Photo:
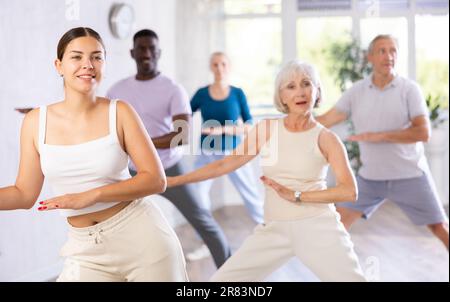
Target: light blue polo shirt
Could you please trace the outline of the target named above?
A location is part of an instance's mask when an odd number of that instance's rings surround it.
[[[357,82],[348,90],[342,96],[336,105],[336,109],[347,114],[354,125],[355,133],[395,131],[410,127],[412,118],[423,115],[428,117],[428,110],[420,88],[415,82],[397,75],[390,84],[381,89],[372,84],[372,75]],[[359,142],[362,166],[358,173],[363,177],[370,180],[392,180],[418,177],[422,175],[424,171],[429,171],[425,156],[422,142],[408,144],[392,143],[385,142],[381,143]]]

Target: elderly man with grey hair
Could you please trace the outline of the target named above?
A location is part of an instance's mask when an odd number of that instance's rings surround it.
[[[356,203],[339,203],[338,208],[343,223],[348,228],[360,217],[369,218],[380,205],[387,199],[398,205],[414,224],[428,226],[432,233],[441,240],[448,249],[449,245],[448,220],[438,196],[425,158],[423,145],[430,137],[430,124],[426,104],[419,86],[414,82],[396,74],[394,67],[397,59],[398,42],[390,35],[379,35],[371,41],[368,51],[368,61],[373,65],[373,73],[368,77],[354,84],[352,88],[346,91],[334,107],[322,116],[317,117],[318,121],[326,127],[330,127],[349,118],[353,122],[356,135],[349,136],[349,141],[359,141],[362,165],[357,177],[359,196]]]

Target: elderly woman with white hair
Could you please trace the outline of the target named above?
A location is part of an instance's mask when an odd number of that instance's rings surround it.
[[[262,120],[253,128],[243,142],[227,157],[187,174],[168,179],[168,185],[173,186],[205,180],[227,174],[247,163],[259,155],[263,173],[261,179],[266,187],[264,210],[264,224],[258,225],[238,250],[213,276],[211,281],[261,281],[292,257],[298,257],[321,281],[366,281],[349,236],[341,222],[333,204],[338,202],[355,201],[357,197],[357,187],[343,144],[335,134],[325,128],[314,119],[313,108],[317,106],[321,98],[320,80],[316,71],[312,65],[294,60],[285,65],[276,77],[274,101],[276,108],[287,115],[279,119]],[[325,179],[329,165],[333,169],[338,184],[331,188],[327,188]]]

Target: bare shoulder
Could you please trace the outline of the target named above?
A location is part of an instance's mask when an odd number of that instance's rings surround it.
[[[37,149],[37,145],[39,132],[39,124],[40,108],[35,108],[26,114],[23,120],[21,132],[21,139],[27,141],[32,141],[36,149]]]
[[[331,130],[327,128],[323,127],[319,135],[319,141],[323,142],[324,143],[340,143],[341,141],[339,137]]]
[[[26,131],[32,133],[36,132],[38,134],[39,124],[40,108],[35,108],[26,114],[24,118],[22,127],[22,131]]]
[[[136,112],[132,106],[128,103],[125,101],[121,100],[117,100],[117,110],[119,115],[127,116],[130,117],[130,115],[135,115],[136,113]]]
[[[130,104],[125,101],[121,100],[117,100],[117,117],[119,125],[124,125],[137,124],[135,123],[140,124],[141,120],[138,114],[135,110]]]
[[[319,147],[323,155],[328,159],[328,155],[334,152],[341,150],[345,149],[344,148],[343,144],[340,138],[332,131],[324,127],[321,131],[319,135]]]
[[[24,120],[25,122],[25,120],[29,123],[38,122],[39,120],[40,108],[35,108],[33,109],[25,115]]]

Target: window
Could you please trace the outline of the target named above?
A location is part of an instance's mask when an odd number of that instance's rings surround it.
[[[347,42],[351,37],[351,33],[358,32],[362,48],[366,49],[373,38],[380,34],[390,34],[397,38],[399,46],[396,69],[399,74],[406,77],[415,76],[426,94],[433,92],[443,96],[448,104],[448,14],[448,4],[448,0],[286,0],[286,9],[297,9],[296,13],[283,14],[286,18],[297,18],[296,25],[283,28],[281,18],[282,0],[219,0],[223,5],[225,37],[225,49],[231,58],[233,70],[232,76],[233,84],[242,87],[248,95],[250,105],[255,106],[272,104],[273,82],[281,62],[293,58],[282,58],[282,44],[288,49],[285,53],[292,57],[296,53],[290,51],[296,46],[297,50],[296,56],[302,60],[308,61],[317,67],[321,77],[324,95],[324,101],[318,113],[327,110],[339,99],[341,92],[333,74],[333,61],[325,54],[335,42]],[[414,34],[413,27],[407,24],[416,18],[416,45],[409,45],[409,37]],[[416,61],[410,56],[416,53]],[[416,65],[416,70],[407,70]],[[282,37],[287,37],[288,41],[282,41]],[[433,17],[425,15],[432,13]],[[290,19],[286,24],[292,24]]]
[[[336,10],[351,9],[352,1],[353,0],[297,0],[297,7],[299,11],[306,10]]]
[[[279,18],[262,18],[246,19],[228,19],[225,21],[226,43],[226,51],[230,58],[231,62],[231,82],[232,84],[243,88],[248,98],[249,104],[252,106],[266,104],[272,104],[273,96],[274,79],[276,75],[277,68],[281,63],[281,22]]]
[[[224,0],[224,9],[227,15],[246,14],[258,14],[277,13],[281,13],[281,0],[246,0],[244,1],[240,0]]]
[[[449,1],[447,0],[415,0],[416,2],[415,4],[417,8],[422,9],[447,9],[448,11]]]
[[[335,81],[335,77],[330,71],[333,65],[333,61],[329,57],[328,52],[332,44],[338,42],[343,42],[349,39],[352,25],[352,21],[351,17],[323,17],[321,18],[299,18],[297,21],[297,46],[299,59],[306,61],[314,65],[318,71],[322,82],[323,102],[317,111],[318,113],[323,112],[332,107],[339,98],[341,93],[339,86]]]
[[[419,15],[415,17],[416,23],[416,44],[417,80],[423,90],[425,96],[430,95],[434,97],[440,96],[444,106],[448,108],[449,96],[449,15],[441,16]]]
[[[409,0],[381,0],[383,1],[377,0],[358,0],[358,9],[366,13],[366,15],[379,16],[380,13],[390,12],[397,11],[406,11],[409,7]]]

